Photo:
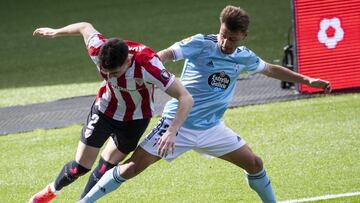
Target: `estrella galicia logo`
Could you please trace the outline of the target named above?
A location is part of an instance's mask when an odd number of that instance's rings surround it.
[[[230,83],[230,77],[227,75],[226,75],[224,71],[223,71],[219,73],[215,73],[209,76],[208,81],[209,86],[216,91],[221,92],[227,89]]]

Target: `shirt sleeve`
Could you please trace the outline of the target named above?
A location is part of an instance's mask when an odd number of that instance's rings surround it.
[[[204,38],[202,34],[199,34],[192,36],[174,44],[170,47],[173,52],[175,62],[176,61],[186,58],[195,58],[201,53],[204,48],[205,43]]]
[[[169,86],[174,82],[175,78],[175,76],[165,69],[165,68],[160,60],[157,56],[154,56],[153,58],[143,65],[143,79],[147,82],[151,83],[155,85],[159,88],[164,91],[166,91]]]
[[[94,34],[90,36],[87,42],[87,50],[89,55],[92,60],[96,65],[98,68],[98,70],[100,70],[99,67],[100,67],[99,56],[100,50],[102,46],[106,41],[106,39],[99,33],[94,33]]]
[[[245,61],[245,67],[244,71],[248,72],[250,74],[255,74],[261,72],[265,69],[265,62],[253,52],[251,50],[247,49],[243,51],[245,51],[247,52],[247,56],[244,61]]]

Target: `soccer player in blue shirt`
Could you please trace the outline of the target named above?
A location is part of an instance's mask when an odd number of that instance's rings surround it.
[[[165,145],[161,140],[163,134],[171,123],[178,106],[178,100],[172,99],[166,104],[162,118],[159,123],[142,142],[130,159],[123,164],[109,170],[80,202],[93,202],[104,195],[114,190],[127,180],[139,174],[149,166],[162,158],[170,161],[189,150],[193,150],[225,160],[245,170],[250,187],[255,190],[263,202],[277,202],[269,179],[265,171],[261,158],[254,154],[251,149],[239,135],[223,124],[221,120],[233,96],[237,79],[240,73],[247,72],[251,74],[260,73],[273,78],[286,81],[305,84],[317,88],[322,88],[326,92],[331,92],[331,84],[327,81],[302,75],[277,65],[267,63],[247,48],[239,45],[246,38],[249,22],[249,18],[246,12],[239,7],[226,6],[220,14],[220,30],[218,35],[208,35],[198,34],[177,43],[158,53],[162,61],[186,59],[181,77],[181,82],[192,95],[195,103],[187,119],[172,139],[174,144],[167,143],[165,148],[160,148]]]

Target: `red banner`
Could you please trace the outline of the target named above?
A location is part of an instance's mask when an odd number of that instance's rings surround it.
[[[360,87],[360,0],[302,0],[294,0],[295,33],[296,39],[296,57],[297,69],[299,73],[313,77],[331,81],[334,90],[355,87]],[[300,85],[300,92],[316,92],[321,90],[308,87],[304,85]]]

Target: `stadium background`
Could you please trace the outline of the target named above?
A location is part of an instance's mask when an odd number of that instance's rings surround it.
[[[208,1],[204,0],[194,1],[189,0],[177,1],[156,0],[158,1],[136,0],[106,1],[84,0],[72,1],[68,0],[60,1],[34,0],[36,1],[14,0],[10,1],[2,1],[0,9],[0,17],[2,21],[0,28],[1,45],[0,50],[2,60],[0,60],[0,88],[39,86],[49,85],[79,83],[100,81],[95,67],[87,55],[82,39],[77,37],[69,38],[61,38],[54,40],[32,38],[32,33],[35,28],[47,26],[52,27],[60,27],[74,22],[85,21],[92,23],[95,27],[107,37],[120,37],[131,40],[143,42],[155,50],[160,50],[169,46],[173,43],[196,33],[217,33],[219,24],[218,17],[220,10],[227,4],[239,4],[249,12],[251,17],[250,34],[245,43],[248,46],[264,59],[270,62],[281,59],[283,46],[287,43],[288,30],[291,24],[290,11],[290,1],[286,0],[258,1],[245,0],[240,2],[236,1]],[[169,66],[170,70],[179,76],[181,69],[181,63]]]

